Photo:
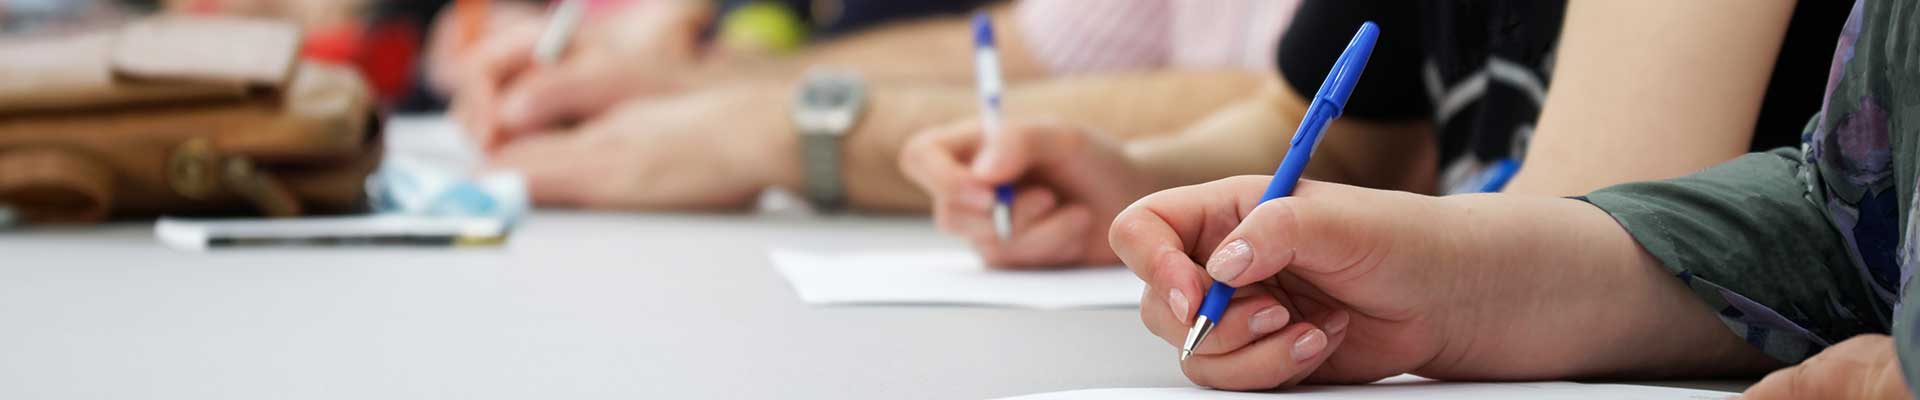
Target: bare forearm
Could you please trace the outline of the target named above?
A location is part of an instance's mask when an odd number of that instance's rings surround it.
[[[1058,119],[1082,125],[1120,138],[1136,138],[1174,131],[1251,92],[1261,73],[1237,71],[1168,71],[1053,79],[1015,87],[1007,93],[1005,113],[1015,119]],[[844,167],[850,197],[856,206],[871,210],[922,210],[928,202],[923,193],[901,174],[896,164],[900,150],[914,134],[931,127],[978,116],[978,96],[969,85],[888,86],[883,83],[873,91],[869,111],[848,140]]]
[[[1524,168],[1506,191],[1555,195],[1576,195],[1614,184],[1677,177],[1730,159],[1747,151],[1769,77],[1794,6],[1792,1],[1709,0],[1676,2],[1653,0],[1570,2],[1554,77]]]
[[[1260,91],[1171,135],[1129,143],[1127,151],[1146,170],[1155,172],[1160,186],[1169,187],[1200,183],[1235,175],[1269,173],[1285,154],[1306,107],[1303,101],[1283,84],[1268,78]],[[1317,179],[1369,187],[1404,190],[1422,193],[1431,192],[1437,154],[1429,123],[1422,121],[1384,123],[1346,119],[1335,121],[1330,127],[1307,174]]]
[[[1504,258],[1471,275],[1493,282],[1496,289],[1462,294],[1461,304],[1494,305],[1490,307],[1455,308],[1481,314],[1460,320],[1479,321],[1485,325],[1466,327],[1474,333],[1454,336],[1476,338],[1436,358],[1440,362],[1454,362],[1453,371],[1485,371],[1481,379],[1562,379],[1573,377],[1654,378],[1690,377],[1695,378],[1749,374],[1775,366],[1774,362],[1729,331],[1703,302],[1644,250],[1604,211],[1578,200],[1512,195],[1475,195],[1446,198],[1466,218],[1441,225],[1469,243],[1496,243],[1499,249],[1483,249],[1485,254],[1505,254]]]

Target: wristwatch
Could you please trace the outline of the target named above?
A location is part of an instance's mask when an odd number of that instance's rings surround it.
[[[803,163],[805,196],[817,209],[825,211],[839,211],[845,208],[847,199],[842,172],[842,147],[845,137],[856,125],[865,111],[866,91],[864,81],[857,75],[850,72],[826,69],[816,69],[809,72],[797,90],[791,113],[792,123],[799,137]]]

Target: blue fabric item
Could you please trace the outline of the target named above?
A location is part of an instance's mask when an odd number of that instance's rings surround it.
[[[502,217],[512,223],[529,210],[529,198],[526,181],[521,175],[512,173],[497,173],[471,177],[400,159],[389,159],[378,172],[368,178],[367,189],[374,212],[434,216]]]

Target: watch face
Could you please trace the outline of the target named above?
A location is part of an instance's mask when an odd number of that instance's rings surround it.
[[[865,95],[862,81],[856,76],[824,72],[810,74],[796,96],[792,119],[800,134],[836,136],[845,134],[855,123],[862,110]]]
[[[848,82],[840,80],[824,80],[814,82],[803,92],[801,100],[807,108],[816,109],[828,109],[843,108],[857,101],[857,88]]]

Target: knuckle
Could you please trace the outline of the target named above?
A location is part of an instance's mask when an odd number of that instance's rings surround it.
[[[1079,129],[1066,128],[1060,129],[1049,130],[1052,141],[1054,146],[1061,149],[1075,149],[1085,147],[1091,139],[1091,135]]]
[[[1812,398],[1819,394],[1816,386],[1820,384],[1814,371],[1821,365],[1817,363],[1803,363],[1802,365],[1788,370],[1786,392],[1791,398]]]
[[[1003,269],[1008,266],[1012,265],[1013,260],[1008,253],[997,245],[993,240],[982,238],[977,238],[973,242],[976,250],[982,258],[990,267],[998,269]]]
[[[1128,207],[1117,214],[1108,232],[1108,242],[1116,247],[1125,244],[1129,244],[1142,236],[1141,221],[1135,207]]]
[[[1154,290],[1150,285],[1147,290],[1142,293],[1141,300],[1142,307],[1137,308],[1142,326],[1153,332],[1159,332],[1154,322],[1156,314],[1165,314],[1163,313],[1155,313],[1151,312],[1151,307],[1144,306],[1156,301],[1152,294]]]
[[[1201,372],[1195,365],[1201,361],[1195,360],[1181,362],[1181,370],[1188,380],[1197,385],[1204,387],[1212,387],[1214,388],[1227,389],[1215,383],[1215,380],[1208,374]]]
[[[957,233],[958,231],[952,215],[955,214],[949,209],[949,205],[942,204],[935,207],[932,214],[935,225],[939,230],[949,233]]]
[[[1754,395],[1769,396],[1776,395],[1783,391],[1787,390],[1788,381],[1788,377],[1794,367],[1789,367],[1771,372],[1764,376],[1745,392],[1750,395]]]
[[[1283,384],[1288,377],[1278,373],[1255,373],[1231,374],[1214,379],[1215,387],[1226,390],[1243,391],[1265,390],[1277,388]]]
[[[934,183],[928,186],[939,191],[936,195],[944,197],[964,193],[970,189],[970,183],[949,174],[932,173],[926,178]],[[950,210],[957,212],[963,210],[958,201],[953,201]]]
[[[936,129],[922,131],[910,137],[903,147],[903,154],[910,154],[925,151],[932,147],[936,140],[945,131]]]
[[[1059,201],[1059,197],[1051,190],[1042,187],[1033,189],[1030,196],[1026,201],[1034,207],[1043,209],[1050,208]]]
[[[902,174],[918,186],[924,189],[928,188],[927,181],[925,161],[921,160],[922,157],[918,154],[921,151],[913,147],[907,147],[901,151],[896,162],[900,169]]]

